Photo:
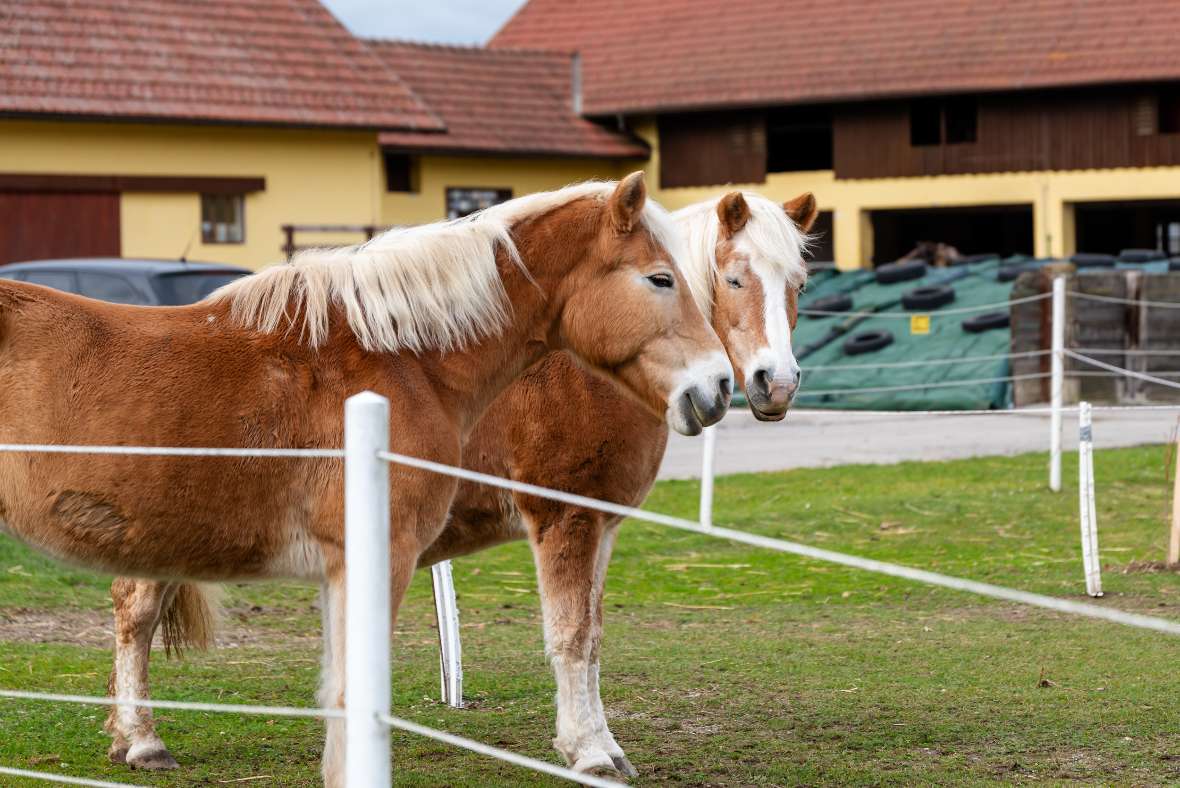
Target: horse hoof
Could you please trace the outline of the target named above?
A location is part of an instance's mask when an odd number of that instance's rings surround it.
[[[179,768],[179,764],[165,747],[155,747],[141,752],[132,752],[127,754],[126,763],[134,769],[157,771],[164,770],[174,770]]]
[[[628,759],[624,753],[619,755],[611,756],[614,766],[618,773],[628,778],[634,778],[639,776],[638,772]]]
[[[602,751],[596,751],[580,757],[572,766],[572,770],[597,776],[612,777],[620,776],[620,772],[618,771],[612,758]]]
[[[111,763],[116,764],[126,764],[127,760],[127,756],[129,749],[129,744],[124,741],[120,742],[113,742],[108,750],[108,756]]]

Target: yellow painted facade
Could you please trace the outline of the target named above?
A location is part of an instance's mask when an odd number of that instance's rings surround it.
[[[282,259],[283,223],[379,224],[383,186],[375,132],[108,123],[0,120],[0,172],[71,175],[264,177],[267,189],[246,195],[244,243],[202,244],[200,229],[200,195],[195,193],[124,193],[121,197],[121,248],[124,257],[177,258],[187,250],[187,259],[229,263],[256,268]],[[354,234],[337,239],[317,237],[316,241],[356,242]]]
[[[872,179],[837,179],[833,171],[771,173],[765,183],[735,186],[755,191],[782,202],[808,190],[815,193],[821,210],[833,212],[834,248],[838,266],[847,269],[870,265],[873,249],[870,212],[874,210],[1022,204],[1033,206],[1035,255],[1064,257],[1074,253],[1073,206],[1080,202],[1180,199],[1180,167],[1161,167],[1071,171],[1024,172],[974,175]],[[734,186],[723,187],[658,189],[659,156],[658,137],[654,120],[644,120],[633,127],[652,146],[653,154],[647,165],[650,183],[657,186],[653,194],[671,210],[721,194]]]
[[[406,225],[423,223],[445,218],[446,208],[446,189],[450,187],[509,189],[514,197],[559,188],[574,182],[590,179],[615,179],[641,167],[640,163],[598,159],[461,156],[424,155],[418,158],[417,189],[414,193],[396,192],[383,194],[381,216],[383,225]]]

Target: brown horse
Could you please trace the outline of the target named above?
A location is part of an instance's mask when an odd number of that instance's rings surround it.
[[[692,434],[721,417],[728,404],[732,372],[717,338],[700,313],[674,262],[679,236],[660,210],[647,204],[642,173],[615,184],[592,183],[514,200],[467,220],[391,232],[350,250],[315,252],[242,280],[191,307],[142,308],[105,304],[21,283],[0,284],[0,442],[256,447],[335,447],[342,444],[342,407],[347,395],[369,388],[391,399],[391,448],[452,465],[460,461],[462,444],[487,407],[518,374],[551,350],[567,349],[621,383],[652,411],[663,413],[675,429]],[[0,515],[9,533],[58,558],[103,570],[160,580],[130,606],[136,611],[159,610],[176,592],[174,581],[294,577],[322,581],[326,627],[323,705],[342,705],[344,640],[343,473],[336,460],[33,454],[0,455]],[[391,592],[395,612],[421,555],[442,530],[457,484],[451,479],[397,465],[391,468]],[[126,741],[128,762],[152,763],[156,741],[134,737],[140,716],[117,714],[116,749]],[[323,764],[325,782],[338,787],[343,781],[343,721],[330,720]],[[122,698],[141,695],[134,649],[120,650],[114,686]]]
[[[544,607],[546,642],[559,681],[557,749],[576,769],[636,774],[608,729],[598,689],[603,584],[619,518],[462,482],[445,530],[420,559],[421,566],[527,536],[533,545]],[[657,474],[668,434],[663,422],[611,383],[585,370],[565,353],[552,353],[530,369],[500,396],[479,423],[463,450],[466,468],[636,506],[646,497]],[[807,276],[801,257],[806,235],[816,217],[816,201],[807,193],[782,206],[757,195],[732,192],[721,199],[684,208],[673,216],[691,246],[684,260],[687,283],[725,345],[735,370],[743,376],[748,400],[757,418],[777,421],[784,416],[799,382],[799,370],[791,351],[790,334],[796,319],[796,294]],[[161,611],[162,592],[155,582],[118,579],[112,588],[116,609],[117,665],[131,665],[143,672],[134,682],[146,694],[150,645],[158,622],[165,621],[164,640],[168,649],[182,642],[203,647],[209,641],[210,604],[201,588],[185,584]],[[124,736],[151,742],[158,759],[147,767],[175,766],[145,714]],[[115,756],[124,754],[115,709],[107,727],[116,734]]]

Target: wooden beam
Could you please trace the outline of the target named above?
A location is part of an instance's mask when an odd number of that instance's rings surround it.
[[[73,175],[23,173],[0,173],[0,191],[35,192],[187,192],[210,194],[241,194],[266,190],[266,179],[261,177],[203,176],[179,175]]]

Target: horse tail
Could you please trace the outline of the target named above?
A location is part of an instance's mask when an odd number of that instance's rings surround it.
[[[182,583],[177,588],[161,618],[161,633],[167,656],[180,655],[185,647],[205,650],[212,646],[218,618],[220,592],[217,586],[193,583]]]

